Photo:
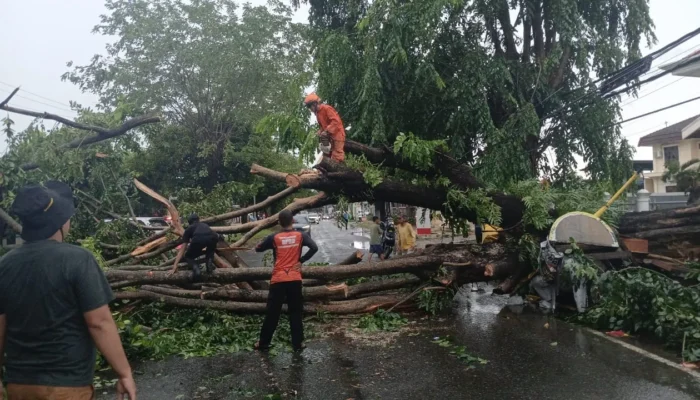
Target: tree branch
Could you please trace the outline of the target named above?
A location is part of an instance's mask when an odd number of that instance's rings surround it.
[[[544,61],[545,57],[544,35],[543,31],[542,0],[532,0],[533,7],[531,15],[532,15],[532,28],[534,40],[534,48],[536,59],[539,65]]]
[[[20,87],[16,87],[10,94],[10,95],[1,102],[0,103],[0,109],[4,108],[14,96],[20,89]]]
[[[565,74],[571,55],[572,49],[571,45],[565,45],[564,49],[557,68],[552,75],[549,80],[549,86],[553,89],[558,89],[561,84],[563,83]]]
[[[113,138],[124,134],[130,130],[146,124],[161,122],[161,117],[150,115],[146,115],[130,119],[115,129],[108,129],[100,127],[78,123],[59,116],[54,114],[35,112],[3,105],[0,109],[19,114],[57,121],[67,126],[82,130],[92,131],[97,133],[97,135],[75,139],[70,142],[64,144],[59,148],[77,148]],[[39,165],[35,163],[28,163],[21,166],[22,169],[26,171],[39,168]]]
[[[0,208],[0,219],[4,220],[16,233],[21,233],[22,229],[22,226],[7,213],[7,212]]]
[[[280,200],[285,198],[297,191],[299,187],[289,187],[274,195],[270,196],[263,201],[251,206],[238,210],[202,219],[201,222],[208,223],[209,224],[242,216],[265,208]]]
[[[514,30],[510,20],[509,8],[507,0],[502,0],[497,5],[498,9],[497,16],[503,32],[506,58],[510,60],[517,60],[519,56],[515,41]]]
[[[328,193],[342,193],[351,200],[360,201],[373,201],[380,200],[406,204],[410,204],[435,210],[444,210],[447,202],[447,193],[446,189],[417,185],[402,181],[398,181],[387,178],[374,187],[368,185],[359,171],[355,171],[324,157],[320,166],[329,173],[321,175],[312,174],[297,176],[270,170],[255,164],[251,167],[252,171],[268,178],[283,182],[296,181],[303,188],[319,190]],[[523,203],[516,197],[492,192],[491,197],[496,204],[501,207],[501,214],[503,218],[501,226],[510,227],[520,223],[524,210]],[[476,214],[475,210],[460,209],[458,216],[476,222]],[[226,233],[231,229],[227,227],[221,227],[217,229],[226,229]],[[252,228],[248,227],[237,232],[244,232]],[[471,189],[482,187],[476,186]]]

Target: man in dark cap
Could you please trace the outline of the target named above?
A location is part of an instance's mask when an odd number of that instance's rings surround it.
[[[178,266],[184,255],[184,260],[191,266],[193,273],[193,280],[198,280],[201,274],[200,268],[196,260],[204,253],[207,272],[210,273],[215,270],[215,266],[213,262],[217,244],[219,240],[219,235],[214,232],[207,224],[200,222],[198,214],[192,213],[188,219],[189,226],[185,231],[182,238],[184,243],[180,248],[175,260],[173,268],[170,272],[171,274],[177,272]]]
[[[23,227],[20,237],[27,242],[0,258],[0,372],[5,354],[5,379],[9,400],[27,400],[65,399],[88,400],[94,397],[93,381],[97,347],[118,376],[117,391],[121,400],[127,394],[131,400],[136,399],[136,390],[130,367],[108,304],[114,298],[106,278],[93,255],[86,249],[63,242],[70,229],[70,219],[75,211],[71,189],[65,184],[58,182],[48,182],[44,185],[29,185],[19,191],[12,205],[12,212],[19,217]]]

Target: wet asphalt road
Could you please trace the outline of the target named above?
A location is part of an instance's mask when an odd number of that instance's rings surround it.
[[[369,340],[358,341],[342,328],[326,338],[309,340],[307,349],[300,355],[283,353],[275,357],[249,352],[206,358],[183,359],[175,358],[159,362],[147,362],[135,367],[140,400],[181,399],[260,399],[355,400],[394,399],[398,400],[441,399],[520,399],[545,400],[580,399],[649,400],[656,399],[683,400],[700,399],[700,379],[592,334],[589,330],[541,315],[522,306],[506,306],[508,298],[472,292],[466,287],[457,295],[452,316],[440,319],[423,318],[409,325],[409,329],[386,343],[381,340],[383,333],[369,334]],[[367,239],[338,229],[330,221],[311,228],[321,250],[312,261],[333,263],[343,258],[357,246],[363,246]],[[432,340],[450,335],[456,345],[464,345],[469,354],[487,359],[489,363],[471,368],[450,354],[450,349],[437,346]],[[100,393],[98,399],[113,399],[113,389],[107,394]],[[654,350],[675,363],[675,356]],[[353,324],[345,320],[334,320],[330,324]],[[246,258],[251,264],[257,259]]]
[[[318,224],[311,224],[311,237],[317,243],[319,250],[309,262],[316,263],[324,263],[335,264],[341,261],[350,255],[354,250],[365,250],[369,249],[369,235],[368,231],[357,228],[353,229],[351,222],[348,229],[339,229],[334,221],[325,220]],[[250,267],[262,266],[263,254],[252,251],[237,252]]]

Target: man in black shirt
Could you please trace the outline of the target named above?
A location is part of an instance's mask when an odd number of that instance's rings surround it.
[[[183,235],[183,245],[180,249],[176,257],[171,273],[175,273],[182,258],[192,267],[193,273],[193,279],[196,280],[200,277],[201,271],[196,259],[204,254],[206,262],[206,269],[208,273],[214,272],[215,268],[213,261],[217,244],[219,240],[219,236],[206,224],[199,221],[198,215],[193,213],[189,216],[188,221],[189,225]]]
[[[86,249],[63,242],[70,228],[70,220],[75,210],[70,187],[60,182],[48,182],[44,185],[29,185],[19,191],[10,210],[20,218],[23,228],[20,236],[27,242],[0,259],[0,372],[5,355],[5,379],[9,399],[59,399],[89,400],[94,397],[93,381],[97,347],[118,376],[117,391],[121,400],[127,393],[131,400],[136,400],[136,389],[131,370],[108,304],[114,298],[109,283],[92,253]],[[0,399],[3,390],[0,382]]]

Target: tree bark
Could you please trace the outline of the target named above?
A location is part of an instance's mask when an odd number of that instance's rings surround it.
[[[515,255],[509,255],[501,252],[491,253],[485,250],[477,254],[472,252],[472,246],[464,245],[437,245],[415,255],[398,257],[374,263],[365,263],[354,265],[310,266],[302,266],[302,274],[306,279],[341,280],[351,278],[408,273],[419,273],[423,271],[435,271],[444,263],[459,263],[462,267],[449,267],[458,271],[461,281],[470,282],[504,279],[517,267],[505,265],[513,263]],[[131,282],[136,285],[143,284],[180,284],[192,282],[192,274],[188,270],[169,275],[165,272],[155,271],[134,271],[110,270],[105,273],[111,282]],[[204,276],[203,279],[208,282],[227,283],[270,279],[270,268],[237,268],[235,269],[218,269],[210,276]],[[486,267],[491,264],[495,264],[493,277],[486,275]],[[490,245],[484,249],[494,249]]]
[[[297,176],[267,169],[256,164],[252,165],[251,172],[281,182],[293,182],[303,188],[313,189],[330,193],[343,193],[352,200],[361,201],[374,201],[378,200],[409,204],[435,210],[445,211],[445,204],[447,200],[447,192],[441,189],[415,185],[406,182],[386,179],[374,187],[368,185],[359,171],[355,171],[324,158],[320,166],[329,173],[321,175],[312,174]],[[501,207],[502,221],[501,226],[505,228],[513,227],[521,222],[525,207],[517,197],[497,193],[490,194],[494,202]],[[477,221],[476,211],[467,209],[460,209],[456,215],[472,221]],[[234,229],[244,229],[231,227],[215,227],[217,231],[230,233]],[[446,158],[442,168],[447,168],[454,164]],[[470,181],[467,177],[462,179],[464,183]],[[455,170],[462,169],[455,165]],[[305,208],[315,207],[312,205]]]
[[[116,293],[116,299],[143,299],[162,302],[180,307],[191,308],[211,309],[244,313],[264,313],[266,310],[266,303],[250,302],[216,301],[177,297],[142,290],[130,292],[120,292]],[[328,312],[334,314],[350,314],[370,312],[380,308],[387,308],[401,301],[402,296],[398,295],[387,295],[383,296],[376,296],[359,299],[343,301],[331,302],[327,304],[321,304],[305,303],[303,312],[308,313]],[[286,312],[286,304],[283,308]]]

